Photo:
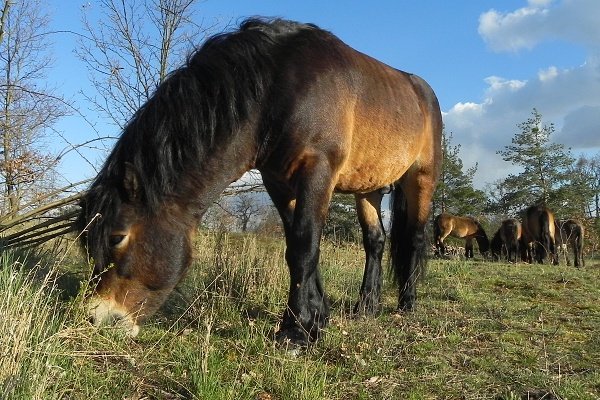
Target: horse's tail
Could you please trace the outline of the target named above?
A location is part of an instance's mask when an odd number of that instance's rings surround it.
[[[505,239],[507,243],[507,247],[512,246],[514,246],[515,242],[518,241],[518,225],[512,220],[506,220],[503,224],[501,228],[504,232]]]
[[[549,216],[547,212],[543,212],[539,215],[540,233],[540,242],[541,246],[538,246],[539,248],[538,260],[541,262],[546,258],[547,252],[552,251],[553,246],[551,245],[550,226],[550,221]]]
[[[425,242],[424,227],[413,226],[409,222],[407,201],[399,182],[395,182],[391,200],[390,258],[390,265],[394,280],[399,286],[401,291],[410,286],[419,278],[424,276],[426,260],[425,253]]]

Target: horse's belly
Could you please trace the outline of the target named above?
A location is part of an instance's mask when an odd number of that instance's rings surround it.
[[[348,161],[340,172],[336,184],[336,190],[343,192],[366,193],[386,187],[397,181],[406,171],[410,164],[394,158],[376,158],[374,156],[373,160],[378,162],[367,162],[359,163]]]
[[[354,192],[368,192],[388,186],[399,180],[414,163],[418,159],[420,151],[420,139],[418,134],[385,134],[365,136],[354,133],[351,149],[340,170],[338,177],[336,188],[341,191]],[[409,143],[414,143],[413,147],[409,148],[405,145],[404,139]]]
[[[393,112],[389,112],[378,117],[371,115],[371,120],[366,122],[365,112],[359,117],[359,111],[355,115],[355,123],[351,138],[348,156],[341,167],[336,187],[339,191],[356,192],[368,192],[388,186],[400,179],[413,164],[420,158],[423,147],[427,145],[422,116],[419,111],[406,107],[407,114],[414,117],[394,119],[389,116]]]

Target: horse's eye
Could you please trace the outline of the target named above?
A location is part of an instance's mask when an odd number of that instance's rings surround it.
[[[125,235],[111,235],[109,238],[109,245],[112,247],[118,246],[121,242],[123,242]]]

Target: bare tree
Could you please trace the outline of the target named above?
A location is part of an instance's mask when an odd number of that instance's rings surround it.
[[[152,94],[156,88],[166,77],[169,71],[180,64],[192,48],[197,45],[212,27],[204,27],[194,22],[195,6],[201,0],[99,0],[96,4],[100,7],[101,15],[99,19],[93,22],[84,11],[83,21],[87,39],[82,39],[77,53],[88,69],[91,81],[97,92],[97,96],[84,94],[97,110],[106,116],[117,126],[121,128]]]
[[[283,237],[284,234],[282,222],[278,212],[274,205],[270,204],[264,206],[261,218],[257,225],[256,231],[264,235],[274,236],[279,237]]]
[[[233,198],[230,208],[233,215],[237,220],[240,228],[242,232],[247,232],[252,221],[260,216],[262,212],[262,207],[252,195],[248,193],[242,193]]]
[[[66,113],[64,100],[45,84],[47,70],[53,63],[49,52],[50,46],[47,28],[49,20],[40,0],[28,0],[10,1],[4,3],[0,20],[0,152],[1,156],[0,167],[3,201],[1,215],[15,215],[24,199],[30,204],[36,197],[53,186],[53,175],[57,160],[48,150],[45,141],[47,131]]]
[[[87,67],[92,84],[96,90],[96,95],[83,94],[95,109],[121,129],[132,116],[147,100],[172,69],[179,67],[193,49],[202,43],[204,38],[215,29],[219,21],[208,22],[199,18],[196,6],[203,0],[100,0],[96,3],[100,8],[99,18],[95,20],[84,10],[83,21],[86,39],[81,39],[77,54]],[[237,196],[243,193],[264,190],[259,174],[256,170],[232,185],[225,192],[225,196]]]
[[[226,206],[224,197],[222,197],[209,208],[203,217],[201,224],[202,227],[218,231],[231,231],[236,224],[236,218]]]

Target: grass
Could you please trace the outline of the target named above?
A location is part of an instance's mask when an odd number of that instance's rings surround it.
[[[61,389],[58,384],[64,371],[59,354],[62,352],[60,334],[65,322],[64,314],[60,313],[59,299],[51,273],[40,282],[36,279],[35,270],[27,270],[24,264],[8,256],[3,256],[0,262],[0,398],[44,399],[49,392],[60,393]]]
[[[82,294],[76,290],[72,273],[80,262],[75,256],[55,267],[42,280],[14,258],[3,256],[0,281],[0,398],[25,399],[423,399],[600,399],[600,263],[589,260],[584,268],[489,263],[481,261],[430,260],[427,277],[420,285],[418,310],[407,315],[395,315],[396,289],[386,283],[382,315],[369,318],[351,318],[350,311],[357,296],[363,269],[362,248],[357,245],[336,246],[324,241],[321,255],[323,278],[332,302],[332,317],[323,340],[296,358],[275,347],[273,339],[287,295],[288,280],[282,241],[262,237],[202,232],[198,238],[195,265],[156,317],[149,321],[135,340],[112,328],[95,329],[86,322],[81,310]],[[85,282],[87,274],[78,267],[77,279]]]

